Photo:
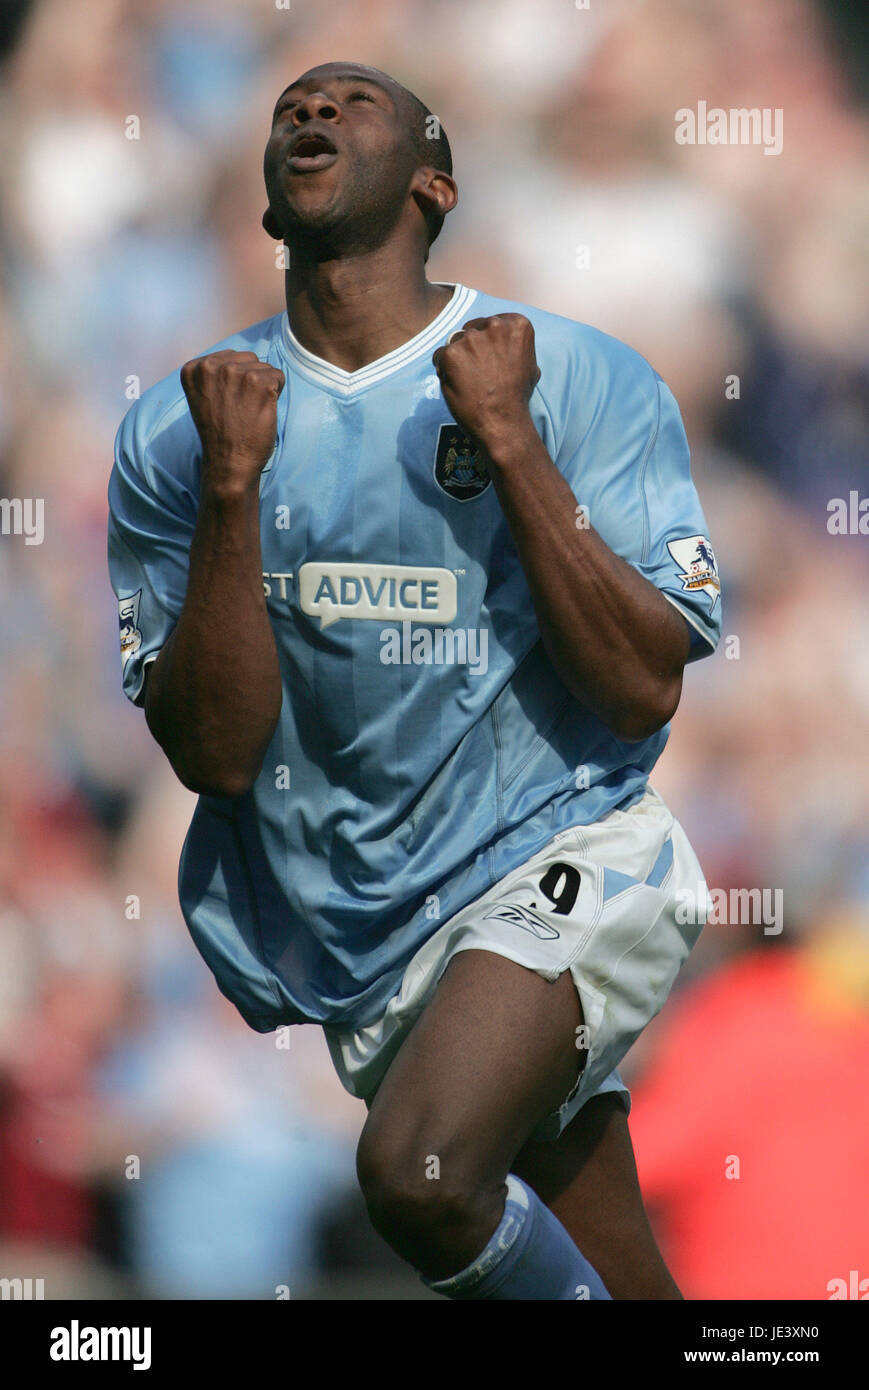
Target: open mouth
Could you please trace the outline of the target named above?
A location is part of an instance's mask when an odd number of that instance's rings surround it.
[[[288,158],[289,166],[298,171],[313,171],[327,167],[337,158],[337,151],[331,140],[324,134],[317,132],[304,132],[294,138]]]

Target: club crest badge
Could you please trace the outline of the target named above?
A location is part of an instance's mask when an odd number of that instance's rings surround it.
[[[118,603],[120,632],[120,643],[122,663],[125,667],[127,660],[138,651],[142,643],[142,634],[138,627],[139,613],[139,608],[142,591],[141,589],[130,597],[120,599]]]
[[[434,470],[435,481],[443,492],[459,501],[468,501],[478,496],[490,486],[491,478],[479,451],[461,428],[452,422],[440,427],[435,457]]]
[[[720,583],[715,555],[708,540],[701,536],[692,536],[668,542],[667,547],[673,559],[682,572],[679,576],[685,591],[703,591],[710,597],[712,609],[720,596]]]

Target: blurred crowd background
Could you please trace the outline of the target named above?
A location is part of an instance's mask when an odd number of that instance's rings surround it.
[[[309,65],[338,58],[369,62],[396,75],[438,114],[453,144],[461,201],[433,251],[429,272],[592,323],[637,347],[670,384],[681,407],[725,588],[725,639],[717,656],[689,669],[674,733],[652,781],[687,828],[712,887],[782,890],[782,931],[754,922],[709,924],[668,1006],[626,1059],[639,1170],[659,1239],[687,1298],[821,1298],[869,1276],[869,859],[869,535],[830,533],[830,500],[869,499],[867,57],[856,6],[789,0],[418,0],[81,0],[4,0],[0,35],[0,496],[45,499],[44,544],[0,535],[0,1275],[46,1279],[46,1297],[275,1298],[415,1298],[429,1295],[371,1231],[355,1187],[353,1153],[365,1108],[341,1092],[318,1028],[293,1028],[287,1050],[245,1028],[190,944],[175,897],[178,855],[193,804],[121,692],[116,610],[105,563],[106,492],[114,434],[138,381],[141,390],[219,339],[282,308],[282,275],[262,228],[261,160],[274,98]],[[710,107],[782,109],[784,147],[677,145],[675,111]]]

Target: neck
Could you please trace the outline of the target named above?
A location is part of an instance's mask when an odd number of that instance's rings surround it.
[[[401,346],[422,331],[446,305],[453,290],[427,281],[417,248],[401,256],[394,245],[338,259],[316,261],[291,248],[291,266],[286,275],[286,299],[289,324],[297,340],[312,353],[347,371],[356,371]]]

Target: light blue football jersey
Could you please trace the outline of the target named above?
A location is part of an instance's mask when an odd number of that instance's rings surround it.
[[[623,743],[566,690],[543,650],[527,582],[490,478],[442,399],[431,353],[468,319],[518,311],[533,323],[542,375],[529,404],[536,429],[577,498],[576,525],[592,524],[607,544],[661,590],[690,623],[693,659],[713,651],[720,634],[719,580],[677,406],[668,388],[638,353],[589,326],[460,286],[433,323],[406,344],[356,372],[343,371],[300,346],[282,313],[216,346],[250,351],[285,372],[275,450],[261,478],[260,505],[264,587],[283,677],[283,710],[254,787],[236,799],[200,797],[183,849],[178,886],[184,919],[221,989],[257,1031],[306,1020],[364,1026],[380,1016],[414,953],[440,925],[569,826],[589,823],[640,798],[669,730],[637,743]],[[132,701],[182,611],[197,511],[201,445],[176,372],[142,394],[121,423],[110,485],[109,566],[119,607],[124,691]]]

